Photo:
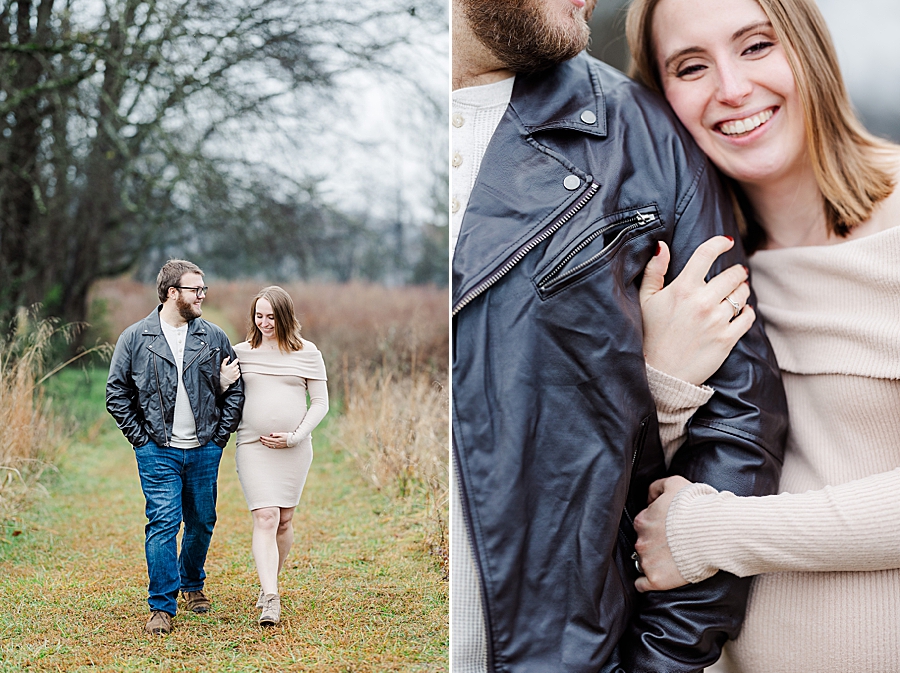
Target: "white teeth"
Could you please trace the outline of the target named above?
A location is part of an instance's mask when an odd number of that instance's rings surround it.
[[[768,109],[751,117],[739,120],[722,123],[719,130],[726,135],[737,135],[747,133],[757,128],[770,119],[773,115],[773,111]]]

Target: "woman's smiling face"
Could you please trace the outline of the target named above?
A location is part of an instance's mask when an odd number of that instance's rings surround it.
[[[809,167],[803,111],[794,77],[784,50],[763,10],[754,0],[661,0],[654,12],[652,23],[653,39],[661,83],[667,100],[700,147],[723,173],[744,184],[760,184],[785,178]]]

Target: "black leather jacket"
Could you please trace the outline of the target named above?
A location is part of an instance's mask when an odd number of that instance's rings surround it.
[[[488,636],[489,670],[516,673],[698,671],[715,660],[725,639],[737,635],[743,618],[749,582],[722,572],[702,583],[669,592],[635,593],[632,517],[645,506],[648,484],[665,473],[655,408],[646,380],[638,291],[644,268],[662,239],[673,251],[667,282],[679,272],[697,245],[716,234],[737,236],[732,214],[712,168],[659,97],[583,54],[546,73],[517,76],[510,104],[489,144],[463,220],[453,263],[453,448],[459,475],[462,503],[481,582]],[[788,418],[779,370],[758,320],[710,382],[717,392],[690,422],[688,440],[677,454],[671,471],[742,495],[765,495],[777,490]],[[744,259],[738,246],[718,261],[713,273]]]
[[[174,358],[161,328],[159,314],[161,305],[147,317],[126,329],[118,339],[111,362],[106,391],[106,407],[132,446],[142,446],[151,439],[161,446],[169,446],[172,434],[177,386],[177,370]],[[201,446],[211,441],[224,448],[239,423],[244,401],[243,380],[239,379],[222,394],[219,379],[221,361],[228,355],[232,361],[237,357],[226,335],[219,327],[200,318],[188,322],[184,354],[183,379],[194,415],[198,439]]]

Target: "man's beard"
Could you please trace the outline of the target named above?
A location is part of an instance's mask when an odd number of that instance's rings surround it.
[[[535,72],[549,68],[572,58],[586,48],[590,35],[587,21],[597,0],[588,0],[585,8],[579,8],[573,5],[571,15],[564,25],[558,25],[547,14],[542,0],[462,0],[466,19],[476,38],[496,56],[507,69],[522,73]]]
[[[191,302],[185,302],[180,291],[176,299],[176,308],[183,319],[188,322],[198,317],[202,314],[202,309],[196,309]]]

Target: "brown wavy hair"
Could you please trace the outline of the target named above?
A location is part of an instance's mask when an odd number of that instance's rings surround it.
[[[195,273],[203,277],[204,273],[196,264],[186,260],[176,259],[169,259],[163,266],[158,273],[157,280],[157,290],[159,300],[164,303],[167,299],[167,293],[169,288],[179,285],[184,274]]]
[[[855,115],[846,90],[829,30],[814,0],[756,0],[770,22],[785,51],[796,82],[803,109],[808,149],[818,185],[825,201],[826,225],[829,231],[841,237],[847,236],[852,228],[869,219],[876,205],[892,193],[896,183],[888,156],[894,146],[868,132]],[[634,0],[629,9],[626,22],[626,32],[632,60],[628,75],[663,94],[652,37],[653,14],[660,0]],[[765,234],[759,225],[743,192],[734,180],[726,178],[738,221],[745,236],[748,250],[752,252],[765,242]]]
[[[280,351],[298,351],[303,349],[301,337],[301,326],[295,315],[293,300],[285,290],[278,286],[269,286],[262,289],[252,300],[250,310],[250,318],[247,339],[252,348],[258,348],[262,342],[262,334],[255,322],[256,304],[259,299],[265,299],[271,304],[274,315],[275,333]]]

